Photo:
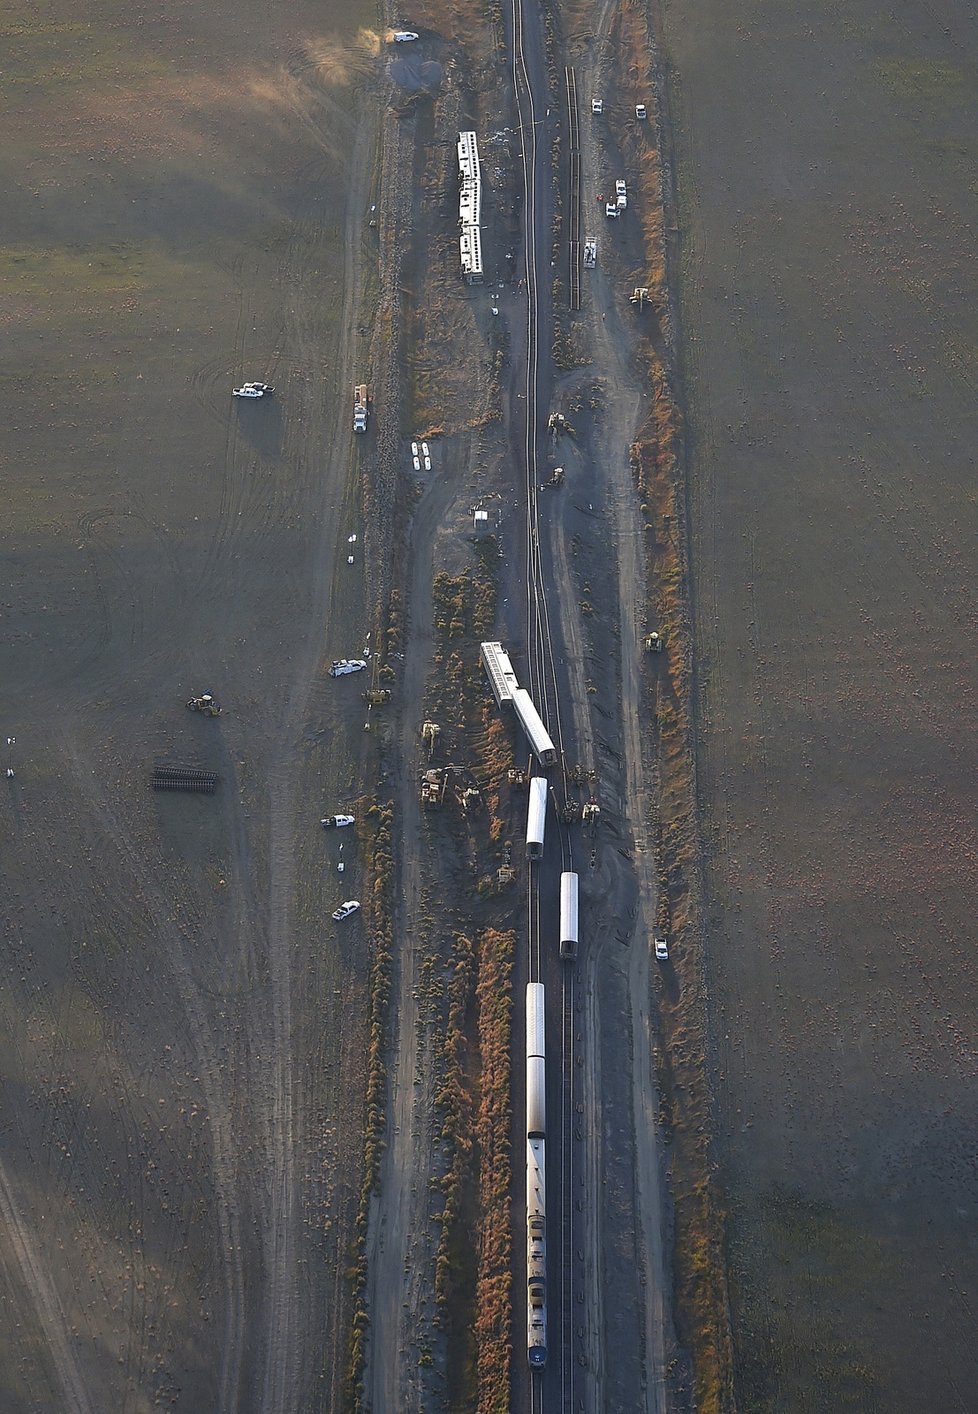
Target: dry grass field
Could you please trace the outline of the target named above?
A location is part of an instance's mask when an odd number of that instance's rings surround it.
[[[978,342],[974,241],[978,212],[978,29],[972,7],[958,1],[885,10],[869,3],[666,0],[663,20],[682,221],[682,289],[698,668],[699,774],[710,908],[703,925],[711,996],[712,1067],[728,1238],[739,1404],[743,1411],[973,1409],[978,1373],[972,1329],[978,1294],[976,1123],[978,1119],[978,962],[975,957],[978,577],[975,554]]]
[[[346,564],[361,456],[349,431],[353,281],[369,273],[366,216],[374,154],[368,90],[383,67],[371,11],[320,3],[15,4],[1,17],[3,224],[0,251],[3,543],[0,577],[0,744],[13,735],[13,778],[0,780],[0,928],[0,1406],[5,1410],[274,1410],[334,1407],[345,1369],[348,1316],[345,1273],[361,1146],[366,956],[356,919],[340,932],[327,914],[360,883],[354,846],[343,879],[317,818],[357,797],[363,738],[358,685],[327,680],[323,663],[363,646],[363,563]],[[190,762],[220,773],[214,798],[152,795],[148,769],[157,760]],[[231,387],[245,377],[276,384],[274,403],[232,404]],[[217,723],[190,716],[183,701],[209,687],[227,706]]]

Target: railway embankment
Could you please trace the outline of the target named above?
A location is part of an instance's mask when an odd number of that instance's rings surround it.
[[[676,221],[669,164],[666,93],[651,16],[637,6],[620,10],[611,33],[619,54],[618,75],[626,112],[643,100],[649,109],[647,122],[624,138],[632,181],[639,192],[645,261],[640,277],[648,293],[647,332],[637,340],[637,356],[646,369],[650,394],[647,417],[632,446],[631,463],[641,503],[647,576],[647,623],[656,625],[668,644],[649,674],[649,714],[658,776],[653,814],[658,874],[657,926],[671,937],[671,957],[678,988],[663,990],[660,999],[661,1045],[657,1053],[663,1121],[669,1140],[671,1193],[675,1220],[674,1269],[677,1333],[692,1355],[695,1405],[704,1414],[719,1414],[734,1407],[731,1346],[722,1217],[715,1178],[710,1129],[711,1104],[706,1063],[706,998],[701,845],[697,809],[693,719],[693,651],[685,452],[676,341],[674,248],[668,240]]]

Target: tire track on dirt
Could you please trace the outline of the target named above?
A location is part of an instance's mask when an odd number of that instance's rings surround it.
[[[654,798],[655,772],[646,759],[642,728],[644,692],[637,644],[645,615],[638,598],[646,584],[646,567],[640,552],[645,543],[635,530],[643,523],[627,457],[627,439],[623,437],[619,455],[608,457],[610,504],[616,536],[617,591],[620,635],[621,707],[628,823],[633,837],[632,867],[638,886],[639,908],[631,934],[627,968],[630,1013],[632,1123],[635,1148],[635,1184],[636,1260],[642,1271],[644,1341],[642,1359],[645,1375],[642,1406],[646,1414],[662,1414],[666,1406],[666,1277],[663,1244],[663,1201],[657,1118],[659,1092],[654,1060],[655,1019],[653,1013],[652,964],[648,942],[654,933],[658,882],[655,852],[649,831],[648,802]],[[638,425],[642,405],[635,377],[622,355],[628,343],[616,308],[605,289],[604,314],[596,339],[603,366],[611,370],[609,386],[615,388],[614,407],[608,411],[609,424],[626,430]]]
[[[268,1414],[297,1407],[310,1364],[302,1336],[309,1305],[301,1288],[297,1256],[302,1240],[303,1207],[295,1156],[305,1150],[319,1110],[317,1094],[307,1115],[300,1105],[293,1049],[292,934],[295,923],[295,802],[302,736],[320,669],[329,625],[324,616],[310,623],[286,689],[277,735],[283,743],[269,769],[269,910],[268,953],[272,1025],[272,1053],[267,1070],[270,1094],[270,1150],[265,1184],[269,1209],[263,1226],[268,1270],[262,1317],[264,1343],[261,1408]],[[329,447],[325,467],[311,484],[317,498],[316,513],[320,530],[310,576],[312,604],[325,604],[337,568],[339,527],[326,502],[347,482],[350,462],[347,400],[334,401],[325,427],[325,385],[317,380],[294,455],[304,456],[307,473],[323,459],[322,443]],[[343,307],[335,373],[341,388],[352,387],[360,257],[359,224],[368,188],[374,127],[361,103],[352,135],[353,148],[344,229]],[[306,310],[300,297],[324,235],[322,228],[305,227],[303,241],[291,240],[282,274],[283,288],[291,293],[288,341],[307,368],[318,369],[323,359],[316,313]],[[345,1368],[340,1300],[326,1329],[305,1327],[308,1340],[315,1341],[315,1366],[326,1365],[334,1408]]]
[[[455,494],[454,478],[446,472],[431,482],[412,519],[407,561],[412,567],[408,629],[405,642],[399,753],[402,764],[397,806],[402,825],[401,889],[395,928],[401,940],[395,986],[391,998],[392,1023],[388,1141],[381,1170],[380,1191],[371,1220],[368,1291],[372,1330],[365,1381],[374,1411],[407,1408],[409,1335],[406,1326],[416,1328],[419,1317],[416,1262],[411,1237],[424,1231],[431,1165],[432,1075],[429,1069],[424,1086],[416,1085],[418,1038],[417,990],[419,954],[415,947],[421,900],[421,815],[414,769],[418,756],[418,724],[421,720],[425,685],[433,654],[432,555],[434,536]]]
[[[56,1290],[45,1268],[28,1227],[19,1210],[5,1166],[0,1158],[0,1214],[23,1280],[39,1318],[62,1393],[66,1414],[93,1414],[69,1336],[64,1312]]]
[[[206,998],[185,953],[186,939],[198,933],[188,920],[181,924],[172,892],[168,896],[146,866],[132,833],[119,822],[108,796],[95,788],[96,772],[75,743],[67,739],[63,742],[66,759],[75,777],[79,792],[89,803],[91,817],[105,847],[113,847],[150,914],[155,932],[169,940],[164,954],[176,986],[198,1063],[197,1070],[208,1116],[225,1297],[225,1321],[220,1383],[219,1414],[231,1414],[239,1407],[244,1338],[244,1274],[241,1247],[239,1176],[235,1144],[236,1131],[227,1081],[222,1078],[217,1043],[205,1013]]]
[[[264,1302],[267,1346],[261,1406],[268,1412],[296,1408],[297,1357],[295,1227],[296,1188],[294,1154],[294,1140],[291,971],[289,954],[294,878],[292,854],[293,792],[287,765],[270,775],[269,965],[272,1018],[271,1105],[271,1146],[266,1227],[267,1294]]]

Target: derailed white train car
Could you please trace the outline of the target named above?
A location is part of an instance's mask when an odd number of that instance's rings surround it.
[[[525,688],[517,687],[512,694],[512,701],[515,713],[523,728],[532,749],[542,767],[546,768],[554,764],[558,758],[556,748],[535,706],[529,693]]]
[[[526,1195],[527,1213],[527,1357],[531,1369],[542,1370],[547,1358],[545,1137],[546,1131],[544,1010],[545,992],[542,984],[530,983],[526,992],[526,1100],[527,1146]]]
[[[560,878],[559,951],[561,959],[573,961],[577,955],[579,936],[579,923],[578,919],[579,903],[579,884],[578,875],[573,872],[562,872]]]
[[[527,820],[526,855],[529,860],[538,860],[542,858],[544,849],[548,788],[546,777],[538,776],[530,779]]]

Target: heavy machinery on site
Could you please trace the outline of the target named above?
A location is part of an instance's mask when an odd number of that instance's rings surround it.
[[[187,701],[186,706],[188,710],[210,717],[218,717],[223,709],[209,692],[193,697]]]
[[[422,808],[426,810],[437,810],[445,804],[446,800],[454,801],[466,815],[479,808],[483,800],[476,781],[467,767],[455,764],[451,764],[441,767],[429,767],[419,774],[419,795]]]

